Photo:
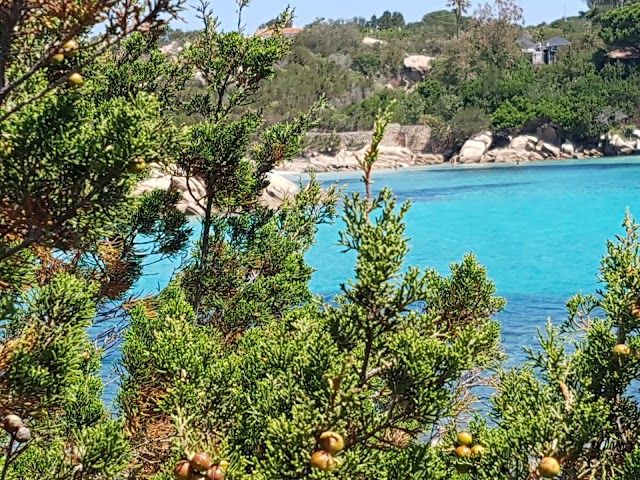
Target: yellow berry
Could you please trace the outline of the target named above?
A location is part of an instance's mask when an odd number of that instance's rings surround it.
[[[538,466],[538,470],[541,476],[548,479],[556,476],[560,473],[561,469],[559,462],[555,458],[551,457],[544,457]]]
[[[333,455],[337,454],[344,449],[344,438],[339,433],[331,431],[326,431],[321,434],[318,442],[320,447],[327,452]]]
[[[473,437],[472,436],[469,432],[464,431],[457,434],[457,444],[459,445],[468,446],[472,445],[473,441]]]
[[[486,448],[481,445],[476,445],[471,448],[471,456],[474,457],[483,456],[486,452]]]
[[[310,463],[312,467],[324,471],[329,471],[333,470],[337,467],[337,463],[331,454],[323,450],[318,450],[311,455]]]
[[[81,86],[84,82],[84,80],[83,76],[79,73],[75,72],[70,75],[69,76],[67,80],[67,85],[70,87],[77,87]]]
[[[470,457],[471,455],[471,450],[468,446],[462,445],[458,446],[455,450],[455,455],[459,458],[463,458]]]
[[[72,57],[77,54],[78,50],[79,50],[79,46],[76,40],[72,39],[71,39],[64,44],[62,48],[65,57]]]

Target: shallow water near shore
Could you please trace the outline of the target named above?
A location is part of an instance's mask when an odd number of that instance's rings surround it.
[[[496,283],[498,294],[507,298],[508,306],[496,317],[501,321],[504,344],[512,364],[524,358],[522,345],[535,345],[538,327],[543,327],[548,317],[559,323],[566,318],[564,306],[569,297],[578,292],[593,293],[598,286],[596,277],[601,259],[606,250],[606,240],[624,232],[621,225],[627,207],[640,218],[640,157],[552,162],[472,168],[466,167],[434,167],[374,173],[374,191],[384,187],[392,188],[399,201],[412,200],[412,207],[406,218],[411,248],[407,264],[433,267],[446,275],[449,263],[460,261],[465,253],[473,252],[487,269],[489,277]],[[333,225],[324,225],[319,228],[317,242],[306,258],[316,270],[310,286],[314,292],[330,298],[337,293],[340,284],[353,277],[353,254],[344,254],[336,242],[343,225],[340,221]],[[176,267],[176,263],[164,262],[149,266],[146,277],[134,288],[139,293],[154,293],[165,286]],[[318,175],[317,179],[327,184],[337,181],[347,192],[364,190],[357,172]],[[113,363],[118,357],[118,351],[112,351],[105,360],[104,380],[114,379]],[[111,404],[118,387],[111,381],[105,391],[105,401]]]

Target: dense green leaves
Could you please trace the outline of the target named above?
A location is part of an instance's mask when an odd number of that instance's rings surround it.
[[[511,460],[501,467],[524,475],[531,464],[546,456],[554,456],[561,461],[565,478],[634,478],[638,423],[640,416],[637,400],[633,395],[632,383],[640,373],[640,366],[635,354],[618,356],[614,352],[615,344],[627,344],[634,353],[638,347],[637,330],[638,318],[630,313],[639,293],[637,283],[638,239],[637,226],[628,215],[625,221],[626,235],[607,245],[608,252],[602,261],[601,278],[604,288],[595,296],[575,296],[568,304],[569,320],[560,328],[549,325],[540,335],[540,350],[529,350],[529,360],[523,367],[506,372],[501,378],[497,395],[493,400],[496,428],[492,430],[491,450],[498,450],[495,454]],[[511,478],[499,476],[489,476],[485,478]]]
[[[620,118],[637,113],[639,72],[631,65],[593,63],[585,18],[533,29],[535,36],[563,33],[582,42],[555,65],[535,69],[522,57],[514,43],[519,8],[506,1],[481,9],[473,22],[442,11],[407,26],[399,14],[344,23],[317,22],[298,37],[293,57],[286,59],[290,44],[279,32],[291,19],[286,15],[271,23],[276,34],[267,39],[219,30],[205,13],[206,27],[180,55],[162,55],[154,35],[135,34],[85,70],[85,87],[41,96],[3,120],[0,155],[3,186],[0,222],[0,406],[21,415],[35,438],[11,463],[7,478],[79,479],[170,478],[176,462],[199,450],[230,463],[227,479],[512,479],[535,478],[542,457],[555,456],[563,468],[562,479],[636,479],[640,470],[640,411],[634,389],[640,373],[640,239],[638,226],[627,216],[626,234],[608,243],[600,277],[604,287],[593,296],[577,295],[568,302],[569,319],[559,327],[550,323],[525,363],[509,370],[501,367],[500,327],[493,317],[506,306],[475,257],[467,255],[445,275],[430,268],[407,266],[406,204],[398,205],[389,189],[373,194],[369,175],[388,121],[434,123],[444,144],[455,145],[486,125],[513,130],[543,120],[561,125],[565,136],[590,138],[616,126]],[[308,284],[313,272],[303,258],[313,244],[318,225],[335,219],[338,192],[313,180],[275,209],[260,204],[272,168],[298,155],[318,116],[322,128],[368,129],[377,118],[372,144],[363,161],[365,194],[345,197],[341,245],[355,256],[353,279],[344,279],[340,295],[328,301],[312,297]],[[154,191],[134,198],[131,190],[144,175],[129,173],[130,162],[177,163],[188,182],[197,177],[205,186],[201,240],[179,275],[157,296],[120,304],[151,255],[176,256],[185,251],[191,231],[185,216],[175,210],[179,193]],[[103,386],[98,374],[103,352],[87,335],[97,313],[108,316],[106,300],[114,300],[115,312],[130,319],[121,357],[120,420],[111,420],[100,399]],[[428,78],[411,91],[376,87],[375,82],[397,76],[405,53],[440,53],[461,24],[466,31],[435,64]],[[309,465],[322,431],[339,431],[346,441],[336,471],[323,473]],[[602,16],[603,38],[616,47],[633,41],[633,5]],[[459,460],[453,453],[457,431],[465,428],[486,451],[484,455]],[[34,75],[21,96],[46,88],[47,81],[60,79],[71,61]],[[476,396],[490,393],[489,406],[474,414]],[[331,109],[321,111],[316,98],[326,91]],[[388,43],[363,44],[364,34],[375,34]]]
[[[82,349],[86,347],[81,340],[88,340],[86,330],[95,314],[94,306],[91,301],[94,288],[71,276],[60,275],[42,289],[34,289],[26,299],[27,306],[22,315],[16,315],[16,323],[8,323],[7,330],[15,336],[27,334],[28,339],[22,348],[15,348],[12,354],[10,366],[3,374],[10,389],[17,396],[37,396],[44,403],[59,400],[60,396],[68,393],[69,387],[77,381],[82,373]],[[8,398],[4,400],[13,403]]]
[[[98,373],[102,367],[103,340],[90,341],[89,332],[99,314],[105,320],[124,312],[118,302],[113,310],[105,308],[105,299],[119,300],[140,276],[143,264],[149,254],[175,255],[183,249],[188,235],[185,216],[175,211],[176,194],[156,191],[141,198],[132,199],[132,190],[143,175],[132,173],[131,164],[142,165],[169,160],[180,143],[179,130],[168,123],[168,75],[176,76],[180,69],[157,51],[154,36],[148,32],[158,27],[157,16],[175,13],[176,2],[149,2],[149,9],[114,9],[118,2],[74,2],[63,5],[51,1],[36,9],[16,1],[0,19],[5,41],[0,61],[1,107],[0,175],[3,179],[0,203],[0,414],[17,413],[30,431],[31,442],[18,445],[2,431],[0,437],[0,475],[3,479],[34,478],[58,479],[121,479],[130,462],[130,447],[121,421],[110,420],[102,400],[103,384]],[[50,62],[60,45],[72,39],[78,47],[76,54]],[[99,32],[89,44],[82,35],[97,23],[106,28],[108,37]],[[62,86],[69,74],[83,68],[79,87]],[[140,245],[140,235],[161,239],[153,249]],[[131,36],[137,29],[147,32]]]
[[[632,3],[629,5],[606,12],[599,19],[602,26],[602,30],[601,34],[603,39],[607,44],[618,47],[636,47],[640,46],[640,33],[638,30],[638,24],[640,21],[640,4],[636,3]]]
[[[195,294],[197,281],[201,292],[202,322],[214,325],[226,334],[236,334],[251,326],[265,323],[274,317],[280,317],[288,308],[310,299],[310,292],[307,285],[313,271],[305,262],[303,256],[313,243],[317,224],[332,220],[335,210],[335,191],[322,192],[318,184],[312,184],[300,193],[281,211],[273,211],[263,207],[257,208],[250,214],[246,213],[227,217],[217,216],[213,219],[212,229],[214,233],[207,254],[207,265],[205,274],[201,278],[197,263],[186,266],[179,280],[192,300]]]
[[[141,95],[132,101],[116,97],[96,105],[78,95],[72,94],[52,96],[17,113],[3,124],[4,137],[0,151],[0,174],[3,179],[2,217],[0,224],[3,234],[16,236],[21,239],[21,248],[37,243],[67,249],[96,240],[117,216],[115,212],[128,202],[128,196],[136,177],[127,172],[127,163],[139,157],[149,161],[162,160],[166,139],[158,117],[159,104],[152,97]]]
[[[381,477],[403,478],[396,462],[411,461],[402,450],[421,451],[423,439],[432,437],[443,418],[457,417],[473,384],[469,373],[495,366],[500,357],[498,326],[490,317],[504,306],[504,300],[494,297],[494,286],[472,256],[453,266],[451,277],[403,264],[409,248],[403,219],[410,205],[397,206],[390,191],[384,190],[376,197],[353,195],[345,200],[345,226],[340,243],[356,253],[355,278],[343,285],[343,293],[328,305],[311,300],[307,287],[310,271],[301,256],[311,243],[317,223],[332,216],[327,207],[317,207],[321,191],[315,182],[277,212],[260,211],[229,218],[225,227],[216,224],[215,231],[226,232],[224,237],[212,239],[215,249],[206,274],[202,310],[210,320],[199,326],[189,305],[191,286],[199,274],[188,266],[178,281],[153,301],[135,308],[122,360],[129,373],[120,400],[137,441],[142,442],[156,418],[172,418],[176,436],[176,455],[202,448],[232,462],[228,478],[325,478],[308,464],[320,433],[329,429],[343,433],[347,445],[333,478]],[[446,467],[433,451],[415,456],[434,460],[429,478],[438,478]],[[165,469],[169,471],[177,456],[163,451],[161,458],[167,461]],[[387,116],[381,118],[378,139],[382,137]],[[412,462],[411,470],[422,471]]]
[[[4,412],[17,412],[32,430],[32,434],[36,439],[25,452],[14,461],[9,471],[8,479],[21,478],[25,475],[55,479],[68,478],[80,468],[86,478],[117,478],[128,464],[129,447],[120,422],[105,420],[106,412],[101,401],[102,383],[96,373],[100,366],[101,353],[90,343],[87,330],[95,314],[94,298],[97,287],[69,274],[58,274],[41,288],[31,288],[14,300],[21,307],[2,318],[0,360],[3,369],[0,373],[0,398]],[[65,446],[75,444],[73,453]]]
[[[534,123],[552,122],[560,127],[565,137],[576,141],[595,142],[600,135],[631,121],[638,115],[639,96],[636,86],[638,82],[633,59],[627,61],[628,68],[606,58],[604,38],[610,47],[635,45],[633,38],[633,15],[635,4],[615,9],[603,15],[583,15],[523,29],[518,26],[519,10],[514,2],[502,2],[494,6],[481,8],[472,19],[461,19],[464,29],[459,40],[452,39],[456,31],[456,14],[449,12],[433,12],[422,20],[399,29],[377,29],[363,20],[314,22],[293,40],[294,57],[278,66],[272,82],[259,94],[259,103],[264,107],[267,122],[278,121],[310,106],[319,93],[326,93],[327,103],[335,108],[321,116],[319,127],[326,131],[369,130],[381,105],[397,99],[393,121],[402,124],[428,124],[437,130],[441,122],[458,117],[451,129],[438,136],[435,143],[458,149],[469,136],[488,126],[511,133],[527,129]],[[560,49],[557,64],[534,67],[529,55],[522,53],[515,40],[520,36],[530,37],[535,43],[558,35],[571,40],[571,47]],[[399,88],[404,84],[403,58],[414,53],[436,57],[426,78],[415,87],[419,94]],[[362,40],[367,36],[387,43],[363,44]],[[484,122],[473,122],[469,111],[485,118]],[[625,72],[611,79],[609,71],[622,68]]]

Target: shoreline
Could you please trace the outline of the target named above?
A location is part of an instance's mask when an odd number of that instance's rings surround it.
[[[512,163],[508,162],[479,162],[459,164],[446,163],[427,165],[409,165],[401,167],[391,167],[374,169],[373,175],[398,173],[412,171],[442,171],[486,169],[531,167],[540,168],[546,166],[557,166],[564,165],[568,166],[604,164],[613,163],[640,163],[640,154],[636,155],[612,156],[579,159],[575,158],[567,159],[563,158]],[[288,179],[315,176],[319,178],[338,178],[362,173],[358,168],[346,168],[341,170],[329,170],[318,172],[309,172],[294,170],[284,170],[276,169],[271,172]]]

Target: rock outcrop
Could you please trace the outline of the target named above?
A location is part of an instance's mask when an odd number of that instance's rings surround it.
[[[421,55],[413,55],[405,57],[400,75],[404,86],[412,86],[424,79],[431,68],[434,58],[432,57]]]
[[[358,150],[341,150],[334,156],[316,154],[306,158],[300,158],[283,164],[278,171],[285,171],[291,173],[312,173],[360,170],[359,159],[363,159],[369,147],[365,147]],[[420,166],[441,164],[445,161],[442,155],[417,152],[405,147],[380,145],[379,149],[380,153],[378,160],[374,165],[374,169],[396,169],[414,166]]]
[[[358,150],[370,144],[374,130],[364,131],[338,132],[329,133],[323,132],[311,132],[307,133],[305,142],[308,150],[325,153],[332,150],[329,154],[333,155],[341,150],[347,150],[351,151]],[[431,145],[431,128],[426,125],[404,125],[389,123],[386,129],[381,145],[395,147],[405,147],[417,152],[428,151]]]
[[[544,142],[543,140],[539,140],[536,146],[535,151],[541,154],[545,158],[554,158],[556,159],[561,158],[561,152],[559,148],[552,144]]]
[[[150,172],[150,177],[138,183],[133,195],[140,195],[155,190],[170,190],[179,192],[181,197],[177,204],[177,209],[191,216],[201,216],[205,214],[202,206],[206,201],[206,191],[204,183],[199,178],[187,178],[173,165],[163,168],[157,164],[151,164],[149,168]],[[268,175],[269,184],[261,196],[261,202],[269,208],[276,209],[284,202],[285,198],[294,196],[298,191],[298,186],[282,176],[272,173]]]
[[[537,129],[542,138],[535,135],[519,135],[509,140],[505,147],[491,148],[494,144],[493,134],[487,131],[478,133],[467,140],[462,147],[459,154],[451,157],[450,164],[497,163],[519,163],[549,160],[597,158],[607,155],[631,154],[635,147],[629,142],[616,135],[602,136],[601,144],[575,145],[568,140],[560,141],[556,127],[546,125]],[[422,132],[423,126],[405,127],[395,125],[397,132],[391,134],[389,130],[380,146],[380,156],[374,168],[379,169],[393,169],[446,163],[443,154],[428,153],[430,149],[430,130]],[[371,138],[371,132],[351,132],[341,134],[313,134],[318,138],[332,135],[337,137],[339,145],[336,154],[325,155],[316,153],[307,153],[306,158],[299,158],[284,164],[280,170],[289,173],[314,173],[360,170],[359,159],[364,157],[368,147],[358,148]],[[496,143],[504,145],[503,139],[497,139]],[[409,128],[416,128],[416,132],[405,130]],[[359,143],[358,147],[351,146]]]
[[[484,163],[519,163],[531,161],[533,156],[539,156],[539,160],[543,158],[536,153],[524,149],[506,148],[499,148],[488,151],[483,157],[481,161]]]
[[[559,139],[558,130],[554,125],[547,124],[540,127],[538,127],[535,133],[535,137],[547,144],[554,145],[554,146],[560,144]]]
[[[506,147],[489,149],[493,142],[490,132],[485,132],[468,139],[462,148],[460,154],[452,159],[452,163],[520,163],[534,161],[581,158],[601,157],[602,153],[598,150],[586,149],[581,147],[577,148],[569,141],[565,141],[559,146],[532,135],[520,135],[511,139]],[[546,131],[546,138],[554,139],[551,131]]]
[[[365,37],[364,39],[363,37],[362,43],[365,45],[371,46],[378,45],[386,44],[387,42],[383,40],[373,38],[369,37]]]
[[[184,47],[177,42],[173,41],[159,48],[160,52],[167,55],[174,56],[181,52],[184,48]]]
[[[460,163],[475,163],[480,162],[489,149],[493,142],[493,137],[491,132],[483,132],[474,136],[465,142],[456,160]]]
[[[281,206],[285,199],[294,197],[298,193],[299,189],[297,185],[289,180],[280,175],[271,172],[268,176],[270,183],[261,196],[261,202],[268,207],[274,210]]]
[[[534,136],[526,135],[515,136],[510,142],[509,145],[509,149],[530,151],[534,150],[539,140],[539,139]]]
[[[425,74],[430,70],[433,57],[422,55],[412,55],[405,57],[403,63],[404,67]]]
[[[630,155],[635,150],[635,145],[622,138],[619,134],[608,135],[604,152],[607,156]]]
[[[575,147],[570,141],[566,141],[561,145],[560,149],[563,154],[568,155],[572,157],[575,156],[576,150],[575,151]]]

